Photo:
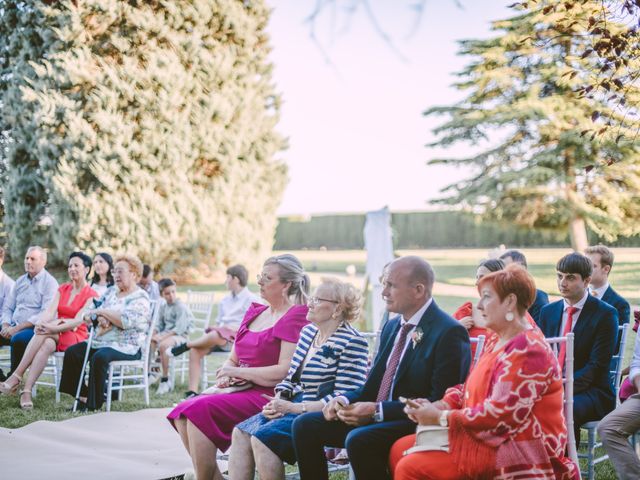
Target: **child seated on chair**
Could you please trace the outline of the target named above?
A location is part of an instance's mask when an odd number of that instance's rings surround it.
[[[157,394],[165,394],[173,389],[173,379],[169,381],[169,365],[170,349],[176,345],[186,342],[190,331],[193,326],[194,318],[191,312],[187,306],[177,298],[176,285],[174,281],[168,278],[163,278],[158,283],[161,296],[165,300],[160,307],[157,328],[152,338],[152,351],[158,350],[161,363],[162,373],[161,382],[157,390]]]

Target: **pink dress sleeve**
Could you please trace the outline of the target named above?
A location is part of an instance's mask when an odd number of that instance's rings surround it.
[[[273,327],[273,335],[283,341],[294,343],[298,342],[302,328],[309,323],[306,318],[308,307],[305,305],[294,305],[289,310]]]

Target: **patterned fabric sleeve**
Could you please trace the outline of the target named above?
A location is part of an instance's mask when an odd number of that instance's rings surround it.
[[[284,380],[278,384],[274,389],[276,392],[281,391],[287,391],[292,395],[296,389],[296,385],[292,381],[294,375],[305,358],[310,347],[317,329],[314,325],[310,324],[302,329],[292,360],[288,373]]]
[[[146,332],[149,323],[150,315],[150,301],[147,293],[140,289],[135,293],[128,296],[125,305],[124,309],[121,314],[121,320],[124,330],[134,329],[140,332]]]
[[[349,342],[345,347],[340,356],[337,369],[335,381],[335,385],[333,393],[325,396],[321,399],[324,403],[328,403],[332,398],[342,395],[347,392],[360,388],[365,382],[367,374],[368,358],[368,343],[366,339],[360,336],[353,335]]]
[[[522,430],[528,428],[530,415],[536,401],[544,395],[557,373],[557,368],[549,358],[550,352],[540,342],[545,340],[528,341],[526,336],[522,335],[514,340],[497,359],[493,371],[488,397],[481,404],[450,412],[449,421],[452,429],[462,429],[468,434],[490,446],[495,447]]]
[[[450,409],[459,409],[463,407],[464,384],[460,384],[449,388],[446,390],[445,394],[441,400],[445,402],[449,405]]]

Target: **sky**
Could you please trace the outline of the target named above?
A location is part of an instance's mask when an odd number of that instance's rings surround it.
[[[289,166],[289,180],[278,215],[306,215],[324,213],[366,212],[387,206],[393,211],[423,210],[433,208],[428,201],[442,195],[439,191],[450,183],[467,177],[471,171],[450,167],[425,165],[430,158],[445,156],[462,156],[470,151],[463,144],[446,151],[426,148],[425,144],[436,139],[430,131],[445,118],[425,118],[421,113],[431,106],[452,104],[463,95],[450,85],[456,80],[453,74],[464,67],[466,60],[456,55],[459,39],[490,37],[490,21],[514,15],[502,0],[460,0],[461,9],[454,0],[428,0],[419,27],[415,28],[417,17],[411,6],[416,0],[372,0],[368,2],[382,30],[391,38],[394,48],[387,44],[361,6],[350,16],[345,7],[350,1],[335,0],[336,9],[327,8],[314,22],[317,42],[312,39],[309,18],[317,0],[267,0],[273,9],[268,29],[273,50],[270,58],[274,65],[274,83],[283,100],[279,131],[288,138],[289,148],[279,155]]]

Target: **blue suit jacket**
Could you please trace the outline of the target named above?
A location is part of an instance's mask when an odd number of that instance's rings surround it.
[[[590,391],[597,396],[602,396],[601,402],[608,403],[614,396],[613,388],[609,375],[609,367],[616,343],[618,330],[618,315],[615,309],[601,300],[589,295],[579,315],[573,331],[574,335],[574,395]],[[561,335],[560,329],[564,307],[564,301],[560,300],[549,304],[541,310],[539,325],[546,337],[555,337]]]
[[[539,320],[540,312],[543,307],[549,303],[549,299],[547,293],[541,290],[537,289],[536,292],[536,296],[534,302],[528,310],[528,312],[537,324],[539,324]]]
[[[423,331],[422,339],[415,346],[410,342],[398,366],[391,395],[392,401],[383,402],[383,413],[385,421],[407,418],[403,411],[404,405],[397,400],[399,396],[410,398],[426,398],[432,401],[441,400],[447,388],[464,382],[467,376],[471,358],[469,337],[465,328],[436,305],[434,300],[424,314],[416,327]],[[381,333],[380,349],[365,383],[361,388],[345,395],[351,403],[362,401],[375,402],[386,367],[387,361],[393,349],[395,339],[400,328],[400,315],[387,322]]]
[[[610,285],[603,295],[601,299],[604,302],[612,306],[617,310],[618,314],[618,321],[620,326],[629,323],[630,319],[630,304],[614,290]]]

